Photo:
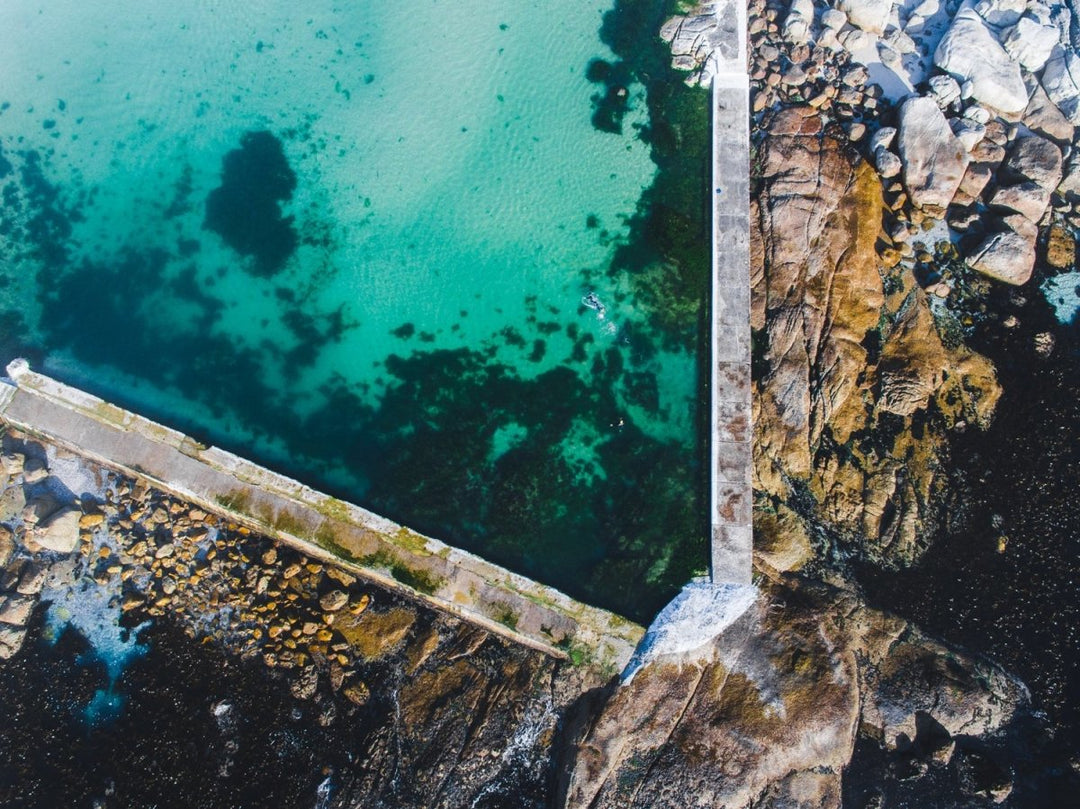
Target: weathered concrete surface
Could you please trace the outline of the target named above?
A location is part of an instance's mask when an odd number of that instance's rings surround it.
[[[712,336],[711,425],[711,578],[714,583],[750,584],[752,564],[752,496],[750,290],[749,233],[749,87],[745,64],[745,4],[735,2],[717,5],[739,25],[727,31],[728,47],[715,49],[713,59],[715,70],[712,83],[713,115],[713,255],[711,309]]]
[[[0,382],[0,419],[25,432],[38,436],[106,466],[147,481],[172,494],[301,549],[308,556],[342,562],[350,570],[492,631],[553,655],[580,660],[612,673],[624,668],[644,629],[618,616],[577,602],[560,592],[410,530],[353,505],[335,499],[222,450],[204,446],[185,435],[30,370],[25,361],[18,360],[7,366],[11,381]]]

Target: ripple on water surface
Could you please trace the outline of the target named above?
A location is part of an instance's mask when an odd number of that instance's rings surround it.
[[[697,360],[691,343],[672,338],[669,321],[615,259],[657,169],[641,136],[650,124],[644,89],[622,68],[603,73],[630,81],[597,94],[597,59],[617,62],[599,37],[606,2],[419,4],[334,3],[234,5],[121,3],[121,10],[67,1],[46,6],[15,0],[0,7],[0,45],[7,57],[0,80],[1,346],[32,353],[51,373],[320,485],[448,541],[461,544],[577,594],[644,618],[705,561],[696,436]],[[663,276],[661,261],[645,269]]]

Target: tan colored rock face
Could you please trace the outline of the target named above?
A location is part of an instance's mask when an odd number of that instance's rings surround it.
[[[762,185],[752,217],[752,322],[762,359],[754,398],[755,486],[772,506],[791,502],[793,484],[807,485],[828,525],[870,558],[896,565],[910,562],[922,552],[921,539],[934,517],[929,505],[946,447],[944,433],[956,418],[985,425],[999,394],[991,365],[966,349],[944,347],[926,299],[908,269],[886,270],[877,250],[884,211],[880,182],[872,168],[859,160],[802,114],[792,111],[775,120],[782,134],[771,131],[761,149]],[[937,420],[930,429],[915,431],[910,425],[933,411]],[[767,551],[763,561],[785,565],[790,552]],[[890,293],[886,296],[882,273],[890,275]]]
[[[854,594],[788,577],[765,583],[759,604],[714,641],[710,651],[694,660],[661,660],[648,665],[610,698],[579,750],[566,806],[574,809],[747,806],[839,807],[842,770],[850,759],[860,725],[883,736],[889,745],[915,737],[916,712],[924,712],[951,733],[986,733],[1003,725],[1026,696],[1023,687],[996,668],[960,656],[929,640],[904,621],[867,608]]]

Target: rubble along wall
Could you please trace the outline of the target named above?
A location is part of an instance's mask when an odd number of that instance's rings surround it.
[[[0,420],[128,475],[141,478],[177,496],[300,549],[308,555],[339,564],[363,576],[530,647],[614,673],[625,667],[644,629],[614,614],[577,602],[562,593],[348,503],[336,499],[223,450],[198,444],[194,439],[29,369],[25,360],[16,360],[7,367],[9,378],[0,383]]]

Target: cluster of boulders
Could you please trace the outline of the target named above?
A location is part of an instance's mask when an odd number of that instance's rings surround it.
[[[1018,286],[1029,279],[1040,254],[1051,268],[1066,269],[1076,265],[1076,230],[1080,228],[1080,153],[1074,153],[1075,126],[1080,125],[1080,57],[1073,46],[1080,43],[1080,20],[1069,6],[1037,0],[982,0],[960,4],[928,0],[832,0],[751,0],[748,7],[749,63],[753,111],[759,114],[785,106],[808,105],[841,124],[881,176],[888,206],[880,252],[890,266],[913,251],[903,246],[942,219],[965,238],[964,256],[967,266],[987,277]],[[705,3],[694,14],[669,20],[661,34],[672,43],[675,65],[691,71],[690,82],[706,82],[711,78],[708,55],[724,28],[714,3]],[[872,77],[894,76],[888,96]],[[873,73],[861,61],[886,67]],[[945,283],[935,291],[946,296],[952,287]]]
[[[789,6],[777,0],[750,0],[747,7],[749,44],[748,67],[752,93],[752,109],[755,114],[783,104],[803,104],[832,113],[837,119],[847,121],[854,138],[861,137],[866,130],[863,120],[875,120],[882,104],[882,87],[868,83],[869,74],[865,66],[852,61],[850,52],[839,45],[843,13],[827,11],[819,19],[824,35],[817,28],[813,0],[797,0]],[[662,29],[661,37],[670,43],[674,56],[673,66],[688,71],[688,83],[708,86],[712,73],[709,57],[716,46],[716,40],[726,33],[710,3],[704,3],[693,15],[672,17]]]
[[[331,687],[356,704],[364,704],[370,695],[369,687],[356,676],[355,665],[392,652],[413,626],[412,614],[404,610],[370,611],[372,592],[347,571],[319,562],[140,482],[112,476],[103,502],[84,517],[81,548],[85,561],[84,573],[106,588],[119,582],[123,611],[135,615],[168,616],[191,637],[213,641],[244,657],[256,657],[272,668],[293,670],[292,687],[296,697],[307,700],[315,694],[320,676],[326,676]]]
[[[50,476],[46,454],[40,445],[32,444],[10,435],[4,435],[4,448],[0,457],[0,660],[8,659],[21,649],[33,611],[52,568],[75,549],[78,541],[81,515],[77,501]]]
[[[884,179],[891,213],[885,228],[892,247],[917,237],[927,221],[947,219],[953,230],[971,235],[964,255],[968,266],[987,277],[1019,286],[1030,278],[1037,258],[1041,227],[1055,229],[1054,249],[1046,254],[1052,266],[1067,267],[1075,261],[1074,228],[1080,224],[1080,200],[1064,186],[1064,157],[1071,155],[1075,121],[1070,117],[1072,102],[1061,78],[1072,59],[1067,49],[1075,22],[1069,9],[1023,0],[986,0],[964,4],[956,11],[929,0],[913,7],[875,0],[842,0],[840,6],[867,37],[883,36],[877,44],[882,63],[905,76],[893,51],[898,41],[906,44],[897,53],[913,53],[927,68],[913,94],[898,102],[894,126],[882,126],[868,141],[867,155]],[[931,53],[936,31],[928,30],[928,17],[944,29]]]
[[[354,704],[366,703],[371,690],[356,674],[356,667],[394,652],[413,628],[416,612],[391,605],[369,609],[373,591],[343,569],[318,562],[143,483],[102,472],[101,497],[89,492],[78,498],[50,473],[44,446],[9,431],[4,437],[0,491],[0,661],[19,652],[45,583],[62,575],[69,584],[92,582],[115,596],[121,610],[132,618],[169,616],[191,637],[215,642],[244,657],[260,658],[268,667],[291,671],[291,685],[297,698],[308,699],[316,693],[320,677]]]

